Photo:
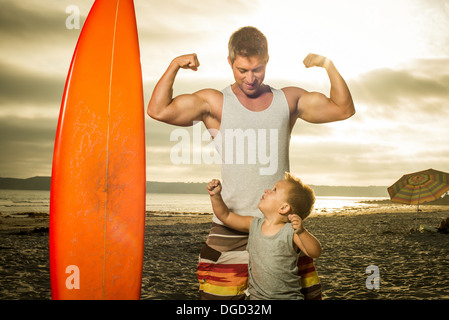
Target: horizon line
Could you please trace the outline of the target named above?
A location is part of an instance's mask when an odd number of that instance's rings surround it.
[[[313,184],[307,184],[311,186],[326,187],[346,187],[363,188],[374,187],[385,188],[383,187],[388,188],[388,186],[384,185],[333,185]],[[186,184],[191,183],[202,184],[206,184],[209,182],[205,181],[164,181],[146,180],[147,183],[174,183],[172,184],[178,183],[182,183]],[[51,181],[51,176],[36,176],[25,178],[5,177],[1,177],[0,175],[0,179],[10,179],[23,180],[27,180],[35,178],[43,178],[50,179]]]

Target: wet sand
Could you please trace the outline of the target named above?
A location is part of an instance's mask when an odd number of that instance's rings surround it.
[[[417,231],[420,225],[437,226],[442,219],[449,216],[449,206],[421,206],[422,212],[416,214],[416,206],[380,205],[374,208],[346,208],[338,212],[323,214],[314,214],[305,221],[306,228],[322,242],[323,255],[315,261],[323,288],[323,298],[331,300],[369,300],[373,299],[396,300],[449,299],[449,234]],[[141,299],[165,299],[198,300],[196,269],[199,253],[210,229],[211,215],[190,215],[168,214],[164,216],[147,213],[144,263]],[[0,299],[6,300],[29,299],[51,299],[48,254],[48,215],[26,214],[20,216],[10,217],[0,214]],[[378,289],[367,289],[367,279],[372,274],[365,271],[371,264],[378,268],[380,281]]]

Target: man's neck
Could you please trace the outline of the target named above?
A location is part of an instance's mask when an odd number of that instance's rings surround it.
[[[271,89],[268,85],[261,85],[259,90],[253,94],[249,95],[244,92],[235,82],[231,87],[233,92],[243,106],[249,110],[257,112],[262,111],[268,108],[271,104],[273,99],[273,95]]]

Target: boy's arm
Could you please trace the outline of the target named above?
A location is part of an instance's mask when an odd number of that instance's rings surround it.
[[[219,180],[214,179],[208,184],[207,189],[210,195],[213,210],[218,219],[224,223],[227,226],[235,230],[244,232],[248,233],[250,228],[251,223],[254,217],[250,216],[241,216],[230,211],[224,202],[221,196],[221,184]]]
[[[291,213],[288,217],[292,224],[292,226],[295,231],[294,238],[294,242],[304,254],[312,258],[318,258],[321,254],[322,250],[320,242],[310,233],[303,227],[302,220],[299,216],[292,214]]]

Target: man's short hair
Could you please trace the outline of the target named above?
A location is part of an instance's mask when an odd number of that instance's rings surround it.
[[[228,44],[229,56],[231,63],[233,63],[238,55],[245,57],[259,56],[263,58],[268,62],[268,45],[267,40],[263,33],[254,27],[249,26],[247,27],[243,27],[233,33],[231,36]]]

